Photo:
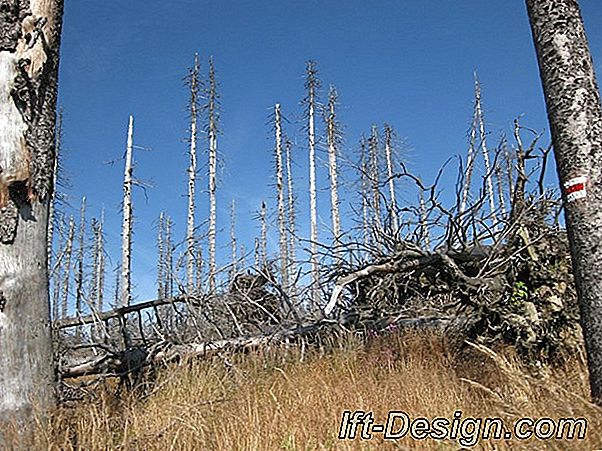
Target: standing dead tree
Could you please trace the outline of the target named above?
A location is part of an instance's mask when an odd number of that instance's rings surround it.
[[[296,234],[296,210],[293,179],[291,163],[292,142],[286,137],[285,142],[286,181],[287,179],[287,208],[288,230],[288,247],[289,265],[290,295],[293,299],[296,295],[296,284],[294,283],[297,273],[296,250],[297,239]]]
[[[104,233],[103,229],[104,225],[104,211],[101,215],[100,220],[92,219],[93,240],[94,244],[93,249],[93,267],[91,296],[92,304],[98,312],[102,312],[104,307],[105,265],[106,267],[105,244]]]
[[[335,248],[335,259],[340,256],[341,224],[339,206],[340,208],[338,185],[338,171],[337,158],[341,142],[341,136],[340,125],[337,120],[336,113],[336,107],[338,99],[338,95],[335,87],[331,85],[328,96],[328,105],[325,114],[325,119],[327,131],[328,155],[328,163],[330,183],[331,206],[332,226]]]
[[[492,221],[497,224],[495,197],[493,183],[493,171],[490,159],[489,150],[487,146],[485,125],[482,108],[481,91],[481,85],[475,71],[475,114],[478,122],[480,141],[480,145],[483,157],[485,172],[485,177],[487,193],[491,215]]]
[[[289,266],[288,261],[288,247],[286,215],[284,177],[283,156],[283,144],[282,121],[280,105],[277,103],[274,108],[273,120],[274,124],[275,142],[274,153],[276,178],[277,201],[279,236],[280,265],[281,283],[284,290],[287,291],[289,286],[288,277]]]
[[[129,305],[131,301],[131,252],[132,248],[133,218],[132,188],[133,186],[133,149],[134,117],[130,115],[129,119],[125,160],[125,164],[123,188],[123,208],[122,231],[121,235],[122,237],[121,260],[120,303],[122,306]]]
[[[238,250],[236,234],[236,203],[233,198],[231,202],[230,215],[230,236],[231,252],[230,275],[230,282],[232,282],[236,276],[238,272],[238,263],[237,252]]]
[[[49,203],[53,190],[57,85],[63,5],[62,0],[30,0],[15,2],[3,2],[1,10],[0,57],[0,134],[2,141],[0,148],[0,298],[0,422],[15,421],[21,423],[20,433],[25,437],[32,429],[31,414],[33,405],[43,412],[53,406],[55,398],[54,389],[48,279],[48,225]],[[0,448],[11,448],[3,443],[3,429],[0,425]]]
[[[307,95],[302,103],[306,108],[305,114],[307,121],[307,132],[309,152],[309,186],[310,208],[310,251],[312,282],[312,287],[311,296],[314,307],[318,306],[319,298],[320,268],[318,258],[318,230],[317,207],[316,166],[316,143],[315,120],[315,113],[317,101],[317,91],[321,85],[318,76],[317,65],[315,61],[309,60],[306,66],[306,76],[305,87],[307,91]]]
[[[157,249],[158,253],[157,266],[157,278],[156,282],[157,290],[157,299],[165,299],[165,262],[166,258],[165,239],[165,213],[162,211],[159,216],[157,228]]]
[[[579,7],[577,0],[527,0],[526,3],[544,91],[553,141],[558,174],[563,192],[564,206],[574,274],[581,314],[581,319],[588,358],[591,392],[594,402],[602,405],[602,137],[602,111],[599,89]]]
[[[186,78],[186,84],[190,90],[190,95],[188,108],[190,115],[190,131],[189,152],[190,162],[188,170],[188,202],[187,221],[186,244],[186,285],[188,293],[193,293],[195,288],[195,283],[194,279],[195,271],[195,257],[194,253],[195,247],[195,192],[197,172],[197,130],[199,85],[199,72],[200,68],[198,54],[195,54],[193,67]]]
[[[396,196],[395,179],[394,175],[395,173],[393,159],[394,142],[395,134],[393,128],[388,124],[384,124],[384,135],[385,153],[388,183],[390,206],[391,224],[393,233],[397,233],[399,230],[399,225],[398,210]]]
[[[78,250],[76,260],[75,284],[76,294],[75,292],[76,297],[75,310],[77,315],[81,315],[82,311],[82,304],[84,295],[83,291],[84,285],[84,271],[85,249],[86,228],[85,223],[86,197],[84,196],[81,201],[79,230],[78,235]],[[80,329],[76,328],[76,337],[80,339]]]
[[[216,192],[217,184],[217,169],[218,155],[217,138],[219,130],[219,95],[213,60],[211,57],[209,63],[209,76],[208,85],[205,94],[208,100],[204,107],[208,114],[207,133],[209,144],[209,163],[208,167],[209,171],[208,181],[209,203],[210,210],[209,215],[208,247],[209,257],[209,272],[208,276],[209,282],[209,291],[214,292],[216,288],[216,244],[217,222]]]
[[[55,220],[58,192],[58,186],[59,172],[61,157],[61,153],[63,142],[63,109],[59,108],[57,115],[57,121],[55,135],[55,153],[53,161],[53,185],[54,189],[52,191],[49,204],[48,221],[48,263],[50,269],[52,262],[52,257],[54,233],[56,225]]]
[[[68,309],[68,302],[70,290],[71,265],[73,250],[73,245],[75,237],[75,222],[73,216],[71,216],[69,221],[68,234],[65,246],[65,250],[63,278],[61,285],[62,287],[61,310],[61,317],[67,317]]]

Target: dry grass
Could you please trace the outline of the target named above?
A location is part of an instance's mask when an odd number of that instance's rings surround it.
[[[495,352],[476,346],[455,357],[444,350],[440,336],[403,335],[392,335],[374,340],[367,347],[348,339],[327,353],[317,351],[307,352],[302,361],[298,351],[281,349],[241,356],[231,356],[169,368],[159,378],[159,384],[151,395],[143,400],[116,399],[106,390],[95,400],[59,410],[37,436],[39,449],[66,450],[312,450],[381,449],[456,450],[462,448],[455,441],[415,441],[410,438],[385,443],[377,434],[373,440],[337,440],[342,410],[373,410],[376,420],[385,420],[388,410],[404,410],[413,418],[446,416],[451,419],[455,410],[462,410],[462,416],[496,416],[508,421],[521,417],[585,417],[589,421],[586,441],[482,441],[473,449],[502,450],[528,449],[587,450],[602,448],[602,411],[587,402],[587,383],[582,359],[569,358],[563,368],[542,370],[538,377],[529,376],[507,352]]]

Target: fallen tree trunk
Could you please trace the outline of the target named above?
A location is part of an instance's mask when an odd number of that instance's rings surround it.
[[[137,372],[147,365],[162,364],[193,358],[207,358],[225,351],[239,352],[279,343],[287,340],[301,338],[327,330],[346,330],[346,326],[358,319],[350,316],[341,321],[326,319],[265,335],[229,339],[207,342],[180,344],[172,344],[162,341],[147,347],[135,347],[118,352],[113,352],[100,345],[98,347],[105,350],[104,354],[93,359],[74,363],[68,367],[59,369],[60,379],[66,379],[94,375],[121,377]],[[400,329],[413,327],[426,328],[445,328],[456,318],[436,316],[407,318],[397,314],[375,320],[374,326],[378,331],[394,324]]]

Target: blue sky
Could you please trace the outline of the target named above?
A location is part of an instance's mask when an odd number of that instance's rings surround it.
[[[477,69],[483,86],[484,110],[491,142],[496,142],[503,131],[510,133],[512,120],[520,114],[525,125],[541,131],[547,128],[544,102],[524,2],[491,0],[320,1],[178,0],[74,0],[66,1],[60,71],[60,104],[64,107],[65,166],[71,186],[67,192],[71,205],[65,212],[76,211],[82,194],[88,196],[89,216],[98,216],[104,205],[110,254],[115,265],[119,256],[122,161],[109,165],[104,162],[121,158],[124,152],[128,114],[135,115],[135,143],[152,151],[136,151],[137,177],[154,181],[147,200],[140,190],[135,195],[134,281],[137,299],[151,298],[155,292],[155,222],[162,209],[174,218],[176,239],[184,236],[186,205],[186,91],[181,82],[197,51],[205,74],[209,55],[214,56],[222,101],[220,151],[224,163],[218,196],[219,248],[224,257],[228,254],[228,211],[231,198],[238,203],[237,233],[250,251],[257,229],[252,217],[264,198],[273,205],[270,127],[266,123],[275,102],[281,102],[288,134],[297,138],[294,172],[299,197],[301,233],[307,235],[307,156],[299,120],[305,60],[316,59],[324,87],[335,84],[340,96],[339,120],[345,125],[345,155],[354,154],[360,134],[369,132],[371,124],[391,123],[409,145],[406,155],[410,167],[428,181],[450,155],[466,153],[466,134],[471,120],[473,96],[473,71]],[[598,0],[581,0],[582,11],[598,73],[602,73],[602,3]],[[207,218],[206,176],[200,173],[197,223]],[[321,221],[328,223],[328,193],[320,192]],[[329,186],[324,167],[318,173],[320,189]],[[276,251],[276,227],[270,229],[271,248]]]

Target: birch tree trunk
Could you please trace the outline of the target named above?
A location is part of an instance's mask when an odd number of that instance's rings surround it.
[[[591,392],[594,402],[602,406],[602,112],[599,89],[577,0],[526,0],[550,123],[558,174],[563,192],[565,217],[581,314],[581,321],[587,350]]]
[[[186,259],[187,291],[190,294],[195,291],[195,254],[194,256],[195,242],[194,234],[195,228],[195,194],[197,167],[197,155],[196,151],[197,137],[198,99],[199,81],[199,63],[198,54],[195,54],[194,65],[189,74],[187,81],[190,88],[190,94],[189,109],[191,117],[190,120],[190,145],[189,149],[190,163],[188,170],[188,200],[187,233],[186,238],[187,246]]]
[[[34,405],[43,411],[51,406],[55,399],[51,342],[50,309],[48,292],[48,214],[50,197],[53,191],[53,165],[55,150],[55,126],[59,49],[63,7],[62,0],[22,0],[2,3],[0,26],[0,166],[2,170],[0,174],[0,421],[22,419],[29,415]]]
[[[121,278],[120,287],[121,288],[120,301],[121,306],[126,306],[130,304],[131,298],[131,258],[132,236],[132,220],[133,218],[132,205],[133,165],[132,167],[133,151],[133,135],[134,119],[131,115],[129,119],[125,165],[123,191],[123,211],[122,234]]]

